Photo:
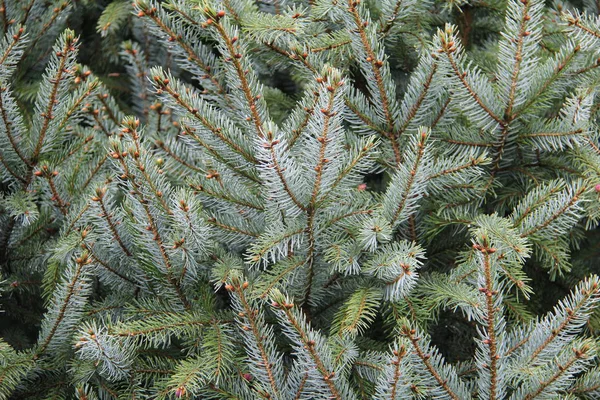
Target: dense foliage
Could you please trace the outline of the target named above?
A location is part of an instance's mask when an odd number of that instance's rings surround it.
[[[598,3],[531,0],[147,0],[102,2],[59,0],[0,0],[0,189],[0,399],[430,399],[600,399],[600,279],[597,275],[600,258],[600,145],[599,141],[600,23]]]

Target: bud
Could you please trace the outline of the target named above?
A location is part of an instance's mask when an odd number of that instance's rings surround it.
[[[185,387],[178,387],[175,392],[175,396],[178,398],[179,398],[183,397],[186,393],[186,391]]]

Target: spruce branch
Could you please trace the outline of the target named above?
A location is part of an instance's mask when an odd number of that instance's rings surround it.
[[[591,276],[576,287],[568,298],[562,301],[555,308],[554,312],[541,319],[523,331],[519,331],[521,340],[508,350],[507,354],[515,353],[514,357],[525,365],[540,364],[552,357],[568,343],[572,335],[582,329],[595,305],[599,300],[600,293],[597,276]]]
[[[112,234],[114,238],[117,242],[123,251],[129,258],[133,255],[125,245],[123,240],[119,234],[105,203],[105,196],[107,188],[97,188],[95,192],[97,194],[91,200],[99,204],[101,212],[101,216],[105,219]]]
[[[44,320],[40,334],[40,344],[36,351],[36,358],[42,355],[48,350],[54,352],[60,349],[73,333],[72,330],[78,322],[82,315],[83,307],[87,296],[90,292],[90,275],[87,267],[92,261],[88,255],[84,253],[75,260],[75,265],[71,264],[64,277],[65,285],[57,288],[55,293],[59,294],[54,296],[48,312],[51,317]]]
[[[414,353],[410,355],[417,358],[418,362],[424,365],[427,376],[421,383],[430,394],[434,392],[439,396],[449,397],[454,400],[458,400],[464,398],[469,398],[464,385],[460,381],[453,367],[448,365],[441,365],[442,358],[436,349],[431,349],[425,342],[420,333],[406,324],[400,328],[400,334],[407,339]],[[421,371],[418,375],[424,375]]]
[[[467,99],[472,100],[471,105],[465,110],[481,128],[495,130],[505,125],[503,120],[499,115],[496,99],[489,95],[494,92],[489,86],[489,84],[478,69],[471,69],[469,65],[465,63],[464,56],[464,51],[459,43],[452,26],[446,26],[444,31],[439,31],[436,37],[438,48],[438,52],[446,56],[442,59],[448,63],[447,67],[452,77],[452,86],[456,87],[456,96],[454,101],[466,104],[470,103]],[[485,98],[480,97],[485,94]]]
[[[373,368],[381,368],[382,370],[377,380],[377,385],[375,391],[378,397],[387,398],[394,400],[400,399],[407,396],[412,396],[414,385],[409,386],[409,384],[406,376],[410,368],[409,364],[406,362],[408,351],[404,344],[399,344],[397,341],[391,348],[391,355],[386,355],[384,366],[372,365]]]
[[[521,237],[529,237],[551,226],[557,229],[561,229],[560,226],[561,219],[568,221],[573,219],[577,219],[578,213],[578,202],[580,197],[586,189],[586,187],[582,185],[578,185],[573,188],[568,189],[567,192],[560,196],[561,200],[565,199],[568,201],[560,201],[560,204],[553,204],[549,207],[546,208],[547,211],[528,219],[531,220],[523,223],[525,224],[532,223],[532,225],[528,226],[521,235]],[[534,218],[538,221],[532,221]]]
[[[349,336],[354,337],[364,332],[373,321],[376,315],[381,298],[381,294],[378,290],[369,288],[363,288],[354,292],[347,300],[337,314],[334,322],[332,325],[332,334],[336,334],[341,337]]]
[[[121,279],[131,284],[132,285],[136,285],[136,282],[121,273],[110,266],[108,262],[102,260],[95,253],[92,246],[84,241],[82,243],[82,248],[88,252],[93,261]]]
[[[474,244],[474,248],[482,253],[483,257],[483,274],[485,278],[485,286],[479,290],[483,290],[486,298],[486,311],[485,320],[487,321],[486,332],[486,338],[483,342],[489,346],[489,354],[488,359],[490,360],[489,369],[489,387],[486,391],[491,400],[497,399],[498,393],[498,360],[501,356],[498,353],[498,340],[496,336],[497,327],[495,326],[497,317],[495,316],[496,306],[494,296],[496,293],[496,286],[494,281],[490,257],[490,253],[498,251],[485,242],[481,244]]]
[[[600,168],[597,122],[598,51],[600,20],[582,10],[598,10],[590,3],[552,8],[541,0],[448,1],[384,0],[376,2],[317,0],[308,5],[246,1],[137,0],[132,7],[119,0],[99,7],[59,0],[50,8],[36,0],[17,5],[0,0],[4,36],[0,43],[0,265],[0,306],[10,322],[0,327],[0,398],[152,398],[319,399],[392,398],[494,399],[593,398],[599,390],[596,330],[600,293],[598,277],[589,274],[596,253]],[[58,31],[91,12],[101,15],[96,31]],[[572,286],[576,288],[549,313],[539,316],[540,301]],[[110,50],[126,39],[120,55]],[[132,16],[113,14],[118,10],[135,10]]]
[[[400,164],[402,160],[398,142],[398,134],[395,121],[398,112],[394,89],[390,82],[389,67],[386,60],[382,57],[384,51],[375,39],[377,24],[372,22],[364,10],[364,6],[353,0],[348,0],[346,9],[349,16],[343,19],[349,30],[357,32],[358,36],[352,36],[352,45],[357,54],[359,65],[367,77],[372,77],[373,81],[369,82],[371,96],[373,96],[373,103],[382,107],[382,115],[378,123],[382,125],[385,132],[384,136],[390,141],[394,155],[396,164]]]
[[[304,315],[294,305],[293,301],[287,298],[279,292],[275,290],[271,293],[272,306],[278,318],[285,327],[284,333],[294,344],[295,350],[301,358],[302,362],[306,364],[309,376],[308,380],[316,386],[314,390],[318,390],[321,394],[325,389],[330,397],[337,399],[351,399],[355,397],[348,387],[336,376],[336,372],[333,368],[331,358],[331,350],[320,335],[310,328]]]
[[[564,88],[563,80],[577,65],[581,48],[582,46],[571,40],[551,58],[545,61],[540,68],[539,78],[536,79],[531,86],[531,93],[527,96],[528,98],[523,105],[513,111],[513,120],[515,120],[523,115],[533,111],[534,105],[538,104],[542,104],[553,94]]]
[[[34,125],[36,135],[35,146],[30,157],[28,178],[26,179],[28,185],[31,181],[33,170],[38,163],[48,134],[54,134],[51,130],[51,123],[54,118],[53,114],[57,105],[66,93],[67,89],[68,72],[75,60],[77,49],[76,45],[77,39],[73,31],[66,30],[54,48],[55,52],[51,58],[50,67],[45,75],[44,84],[40,89],[36,103],[36,107],[39,113],[39,118],[35,118]],[[48,100],[43,98],[48,95]]]
[[[16,105],[10,93],[6,80],[13,74],[18,62],[23,55],[24,47],[27,43],[28,39],[24,28],[15,26],[8,31],[3,38],[0,50],[2,54],[0,61],[1,70],[0,79],[2,86],[0,89],[0,114],[2,118],[3,126],[3,130],[7,137],[12,149],[24,164],[28,164],[29,161],[24,154],[18,142],[23,130],[23,123],[20,114],[16,109]],[[14,172],[6,159],[2,155],[2,163],[9,172],[18,179],[24,182],[24,178],[20,177]]]
[[[521,77],[530,75],[530,69],[537,65],[536,49],[541,37],[541,14],[543,10],[543,2],[534,0],[520,1],[512,0],[508,5],[505,26],[505,34],[501,40],[499,57],[500,65],[497,75],[499,80],[503,101],[506,105],[503,118],[508,124],[513,118],[513,108],[517,107],[525,101],[522,92],[527,91],[527,86]]]
[[[118,145],[115,145],[115,151],[112,152],[113,156],[121,166],[124,173],[123,176],[131,186],[148,222],[150,230],[153,235],[152,240],[159,251],[160,256],[164,264],[167,279],[176,292],[177,296],[184,306],[189,309],[191,305],[185,295],[180,283],[173,275],[173,264],[171,259],[167,252],[156,220],[149,206],[149,200],[144,189],[136,176],[130,169],[125,159],[127,152],[122,152]],[[137,131],[139,124],[139,120],[133,119],[124,119],[124,123],[123,132],[131,135],[136,146],[134,151],[138,153],[133,155],[128,159],[135,158],[139,159],[134,162],[139,170],[145,171],[145,165],[141,164],[139,158],[142,155],[141,148],[137,140],[139,137]],[[159,192],[153,184],[153,191],[163,204],[162,196],[158,196]],[[168,206],[162,209],[168,213]],[[146,179],[150,180],[146,175]]]
[[[256,309],[255,302],[246,298],[246,290],[248,287],[248,281],[241,282],[239,277],[233,277],[232,283],[225,287],[230,291],[234,301],[234,306],[238,314],[238,323],[244,335],[247,339],[246,344],[249,350],[250,359],[255,360],[249,366],[253,370],[255,375],[262,378],[266,384],[264,390],[275,399],[286,398],[286,390],[281,362],[282,356],[276,348],[272,328],[265,324],[262,310]]]
[[[0,398],[4,399],[8,399],[16,387],[20,384],[27,374],[34,366],[33,359],[29,353],[30,352],[24,352],[18,353],[8,344],[3,339],[0,343],[0,353],[2,356],[2,360],[0,363]]]
[[[392,182],[390,186],[387,190],[383,202],[383,213],[390,225],[394,228],[409,218],[416,210],[420,198],[426,193],[427,187],[426,181],[431,167],[432,156],[431,151],[431,145],[426,145],[430,132],[422,127],[417,134],[413,136],[410,144],[411,150],[392,178]]]
[[[167,98],[163,97],[166,101],[176,109],[180,108],[188,113],[213,135],[248,162],[254,164],[258,163],[256,159],[249,150],[250,146],[245,144],[242,135],[236,127],[228,121],[219,116],[216,111],[199,96],[195,95],[190,95],[191,90],[159,69],[153,69],[151,72],[153,81],[157,88],[159,94],[165,92],[171,97]],[[224,156],[225,160],[230,157]]]
[[[220,12],[207,8],[205,14],[207,18],[204,23],[207,28],[216,33],[215,38],[219,41],[219,46],[223,53],[228,55],[225,60],[227,73],[232,81],[240,84],[235,89],[241,91],[245,99],[244,110],[245,113],[253,124],[257,137],[261,138],[264,137],[263,124],[269,120],[267,110],[263,99],[257,92],[259,88],[256,77],[250,73],[250,66],[244,38],[240,39],[235,30],[230,24],[229,19],[225,14],[221,17]]]
[[[138,1],[134,4],[139,17],[144,17],[150,19],[156,28],[155,30],[158,35],[173,52],[175,52],[176,58],[185,68],[187,66],[191,73],[195,74],[206,89],[212,89],[228,103],[229,107],[233,105],[223,86],[217,78],[218,70],[215,64],[215,60],[210,54],[210,49],[201,43],[196,43],[192,45],[185,39],[189,34],[190,29],[177,22],[159,5],[154,2]],[[172,48],[174,43],[177,45],[176,49]]]

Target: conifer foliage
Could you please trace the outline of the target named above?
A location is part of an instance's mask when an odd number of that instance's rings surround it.
[[[268,0],[155,0],[115,1],[103,6],[90,2],[0,0],[0,236],[0,399],[278,399],[600,399],[600,278],[596,275],[600,261],[600,139],[597,90],[600,82],[600,11],[595,1],[547,2],[540,0]],[[459,354],[436,333],[445,328],[459,334]],[[77,22],[95,15],[96,34]]]

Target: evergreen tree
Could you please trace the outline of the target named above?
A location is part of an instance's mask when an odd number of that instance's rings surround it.
[[[491,399],[600,399],[600,278],[596,275],[600,258],[600,142],[597,88],[600,83],[600,20],[597,2],[545,2],[541,0],[266,0],[142,0],[105,3],[30,0],[0,0],[3,35],[0,47],[0,399]]]

